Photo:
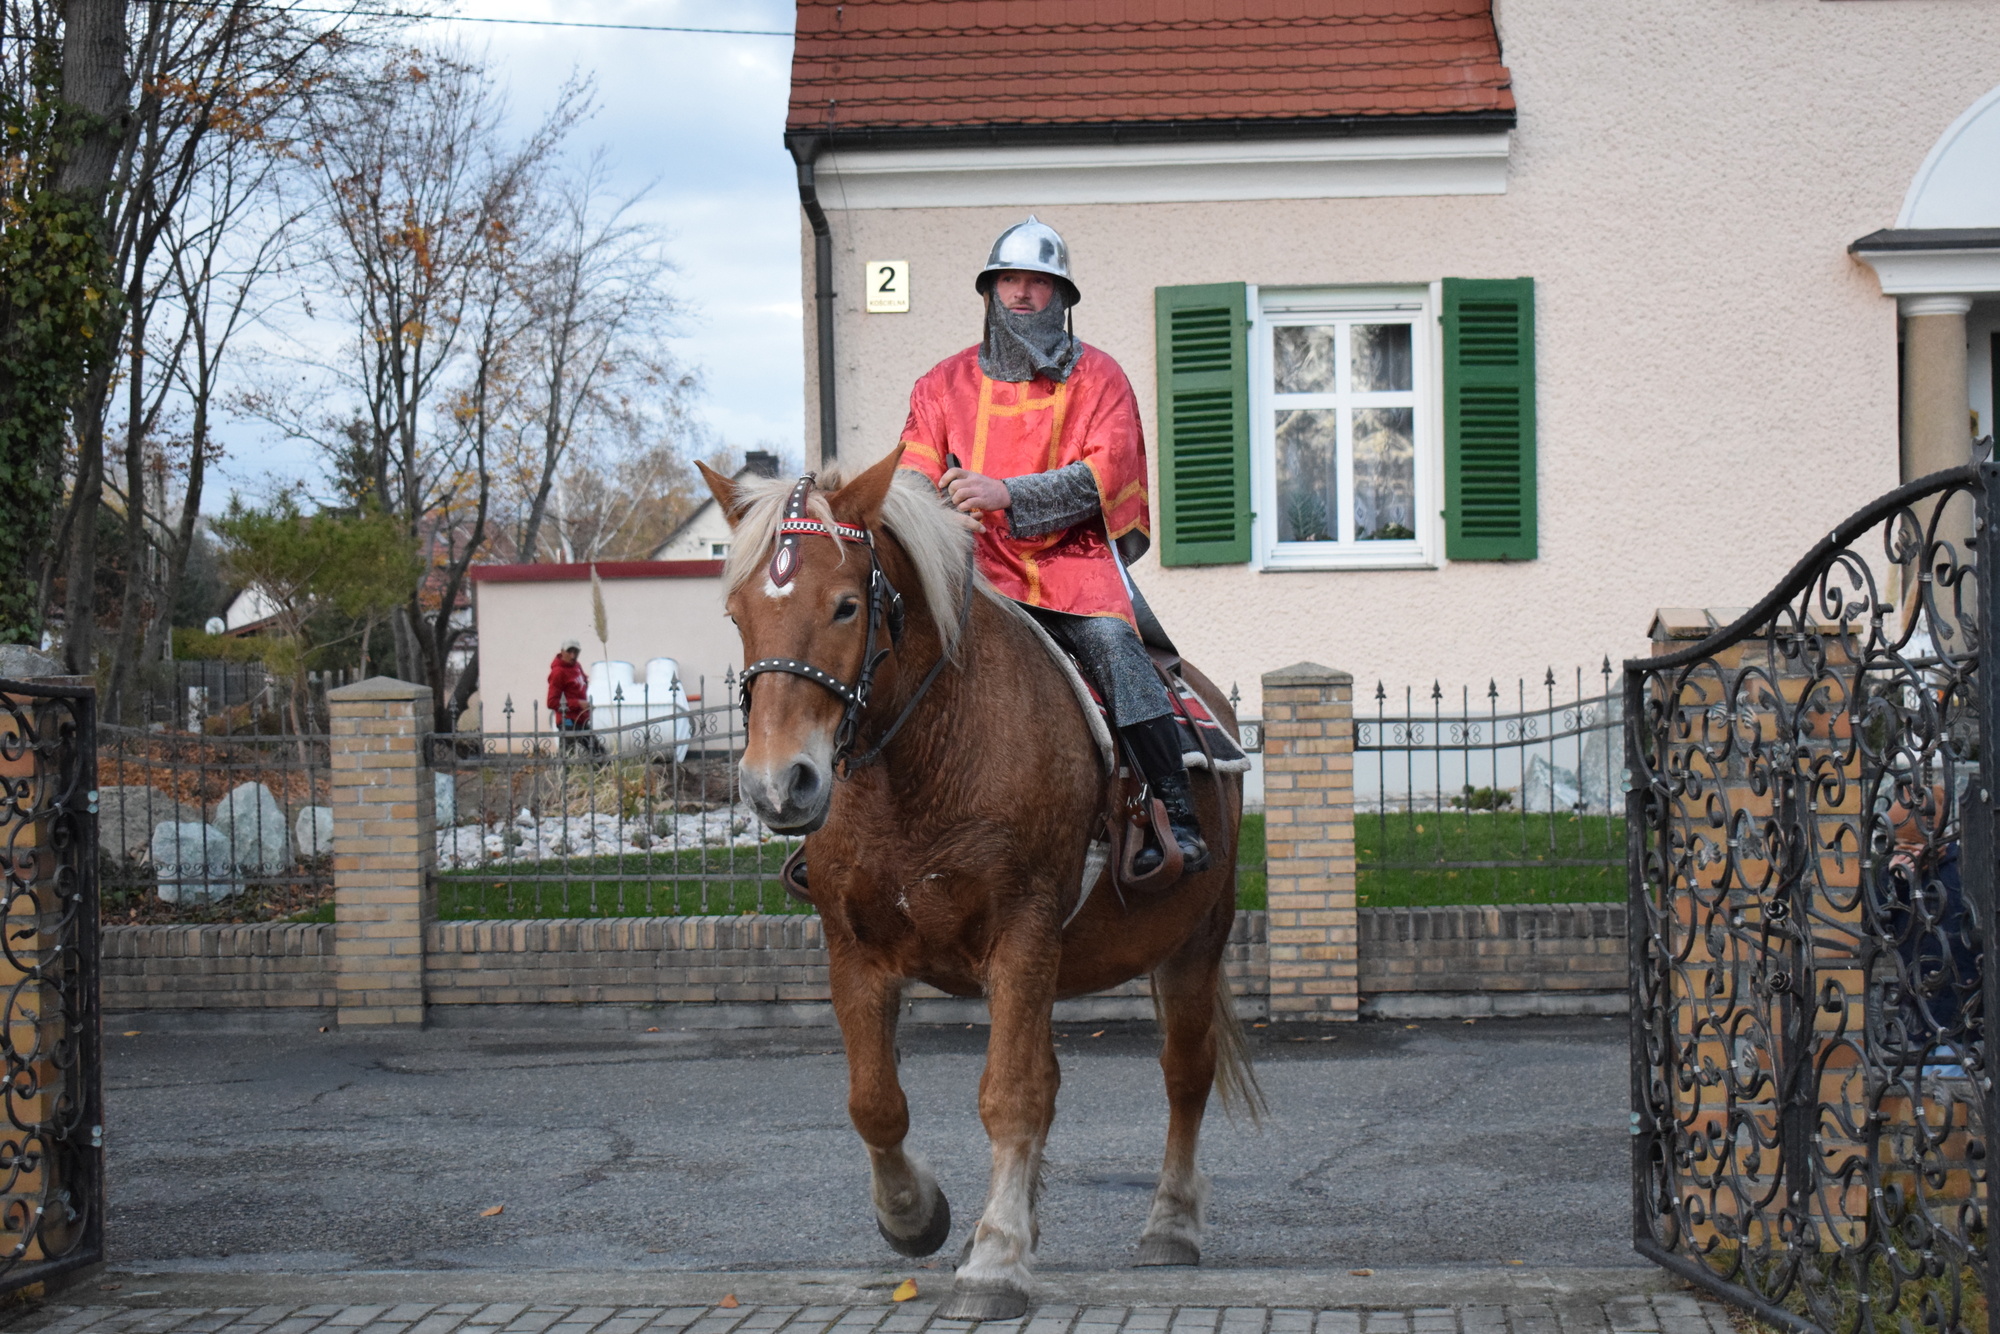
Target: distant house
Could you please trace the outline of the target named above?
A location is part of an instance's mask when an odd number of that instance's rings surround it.
[[[808,263],[807,459],[865,466],[897,441],[912,381],[980,334],[973,279],[997,233],[1033,212],[1065,234],[1081,289],[1076,331],[1120,360],[1139,392],[1153,467],[1154,551],[1132,573],[1192,660],[1254,700],[1260,672],[1306,659],[1353,671],[1364,708],[1376,682],[1484,686],[1643,652],[1656,607],[1750,605],[1836,520],[1903,479],[1968,459],[1972,437],[1994,429],[1993,362],[2000,326],[2000,6],[1783,1],[1605,4],[1600,0],[1087,0],[915,5],[887,0],[799,0],[787,143],[799,166]]]
[[[256,587],[246,587],[231,597],[222,614],[222,633],[235,637],[251,636],[272,628],[276,624],[278,608]]]
[[[727,556],[730,539],[729,525],[712,498],[704,498],[694,511],[679,525],[651,555],[654,561],[696,561],[721,560]],[[733,476],[739,479],[746,477],[776,477],[779,459],[774,454],[759,449],[746,452],[744,464]]]

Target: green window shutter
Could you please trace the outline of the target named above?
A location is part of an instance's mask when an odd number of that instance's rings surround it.
[[[1451,560],[1530,560],[1537,556],[1535,360],[1533,279],[1483,280],[1447,279],[1443,282],[1446,554]]]
[[[1161,562],[1169,566],[1240,563],[1250,558],[1248,377],[1246,287],[1242,282],[1156,288]]]

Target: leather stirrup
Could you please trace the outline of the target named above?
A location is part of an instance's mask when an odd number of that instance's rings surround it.
[[[1113,860],[1116,883],[1121,891],[1149,894],[1170,888],[1182,878],[1184,859],[1163,803],[1142,785],[1137,794],[1123,802],[1114,819],[1119,846]],[[1164,855],[1161,864],[1143,877],[1135,872],[1134,863],[1146,846],[1148,829]]]

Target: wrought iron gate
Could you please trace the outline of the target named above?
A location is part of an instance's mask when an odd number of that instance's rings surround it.
[[[1752,611],[1692,649],[1626,664],[1635,1244],[1640,1252],[1779,1326],[1804,1331],[1934,1331],[2000,1334],[1988,1301],[1995,1272],[1988,1145],[1997,1103],[1983,1024],[1999,971],[1982,966],[1994,908],[1993,732],[1998,674],[1988,665],[2000,619],[2000,580],[1986,579],[2000,542],[1985,520],[1999,470],[1987,463],[1935,475],[1891,492],[1837,527]]]
[[[0,997],[0,1060],[4,1060],[5,1125],[0,1127],[0,1292],[11,1291],[102,1259],[103,1199],[94,699],[91,687],[0,682]]]

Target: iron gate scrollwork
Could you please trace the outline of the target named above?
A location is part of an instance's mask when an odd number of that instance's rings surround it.
[[[1993,1007],[1983,956],[1994,908],[1993,771],[1995,580],[1980,578],[2000,544],[1984,520],[1996,470],[1989,462],[1934,475],[1890,493],[1838,526],[1754,609],[1698,646],[1626,665],[1628,875],[1631,894],[1634,1230],[1640,1252],[1775,1324],[1803,1331],[1934,1331],[1991,1334],[1991,1175],[1986,1164],[1996,1099],[1982,1016]]]
[[[89,686],[0,681],[0,911],[0,1061],[4,1061],[5,1124],[0,1126],[0,1294],[102,1259],[103,1200],[97,867],[96,862],[94,693]]]

